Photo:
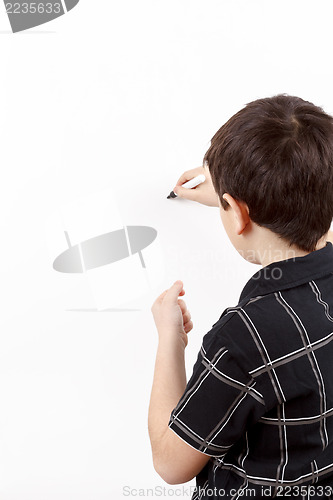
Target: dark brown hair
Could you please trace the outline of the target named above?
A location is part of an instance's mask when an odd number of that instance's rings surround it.
[[[270,98],[259,99],[248,104],[228,120],[216,133],[211,140],[211,144],[203,159],[208,165],[214,187],[220,199],[223,209],[227,209],[228,205],[222,197],[224,193],[228,193],[237,200],[247,203],[251,220],[260,226],[265,227],[278,234],[281,238],[305,251],[310,252],[314,250],[319,239],[329,231],[333,216],[333,118],[315,105],[298,97],[281,94]]]

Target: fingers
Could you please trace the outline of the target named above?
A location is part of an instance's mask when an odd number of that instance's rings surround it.
[[[183,323],[184,325],[191,321],[192,323],[191,316],[191,315],[189,311],[186,311],[183,315]]]
[[[177,182],[173,190],[179,197],[193,201],[199,201],[202,196],[203,185],[207,184],[206,180],[204,183],[203,183],[195,187],[190,189],[181,187],[187,180],[192,179],[200,174],[204,174],[206,178],[206,170],[203,166],[199,167],[184,172]]]
[[[186,171],[181,175],[176,184],[176,186],[179,186],[189,180],[190,180],[195,177],[201,173],[204,173],[205,171],[204,167],[196,167],[198,168],[191,169]]]
[[[191,171],[185,171],[180,177],[176,183],[175,186],[179,186],[183,184],[194,177],[196,176],[192,174],[191,175]]]
[[[185,301],[181,299],[178,299],[178,303],[183,314],[186,313],[187,309],[187,307]]]
[[[186,303],[181,299],[179,299],[178,302],[179,305],[183,315],[183,320],[184,328],[186,324],[190,323],[192,324],[191,328],[192,330],[193,324],[191,320],[191,316],[190,312],[187,308]]]
[[[172,285],[172,287],[171,287],[163,292],[162,292],[158,298],[158,300],[162,301],[168,292],[169,292],[174,285]],[[178,295],[183,296],[185,294],[185,290],[183,288],[178,294]],[[174,295],[176,293],[173,288],[172,292],[173,292]]]
[[[213,185],[211,175],[208,167],[202,166],[184,172],[178,180],[173,190],[177,197],[200,203],[204,205],[215,207],[219,207],[219,198],[217,194]],[[205,175],[206,179],[204,182],[193,188],[188,189],[183,187],[183,184],[187,181],[192,179],[200,174]]]
[[[187,334],[188,333],[192,330],[193,326],[193,322],[191,320],[189,321],[188,322],[184,324],[184,330]]]
[[[189,189],[181,187],[182,186],[175,186],[173,190],[179,197],[187,199],[192,201],[196,201],[197,199],[197,197],[196,188]]]
[[[177,280],[166,292],[164,299],[164,300],[172,302],[176,301],[179,295],[184,295],[185,291],[183,289],[183,283],[181,280]]]
[[[180,285],[181,281],[182,280],[177,280],[170,288],[163,291],[156,299],[153,304],[151,308],[151,310],[153,309],[155,304],[161,304],[165,298],[168,293],[168,300],[172,301],[173,300],[177,300],[178,295],[179,296],[183,296],[185,294],[185,290],[184,289],[179,287],[184,285]]]
[[[187,308],[186,304],[184,300],[179,298],[180,295],[184,295],[185,291],[183,288],[183,283],[181,280],[177,280],[170,288],[162,292],[158,298],[156,299],[151,308],[151,309],[154,314],[155,309],[161,305],[164,300],[168,302],[175,302],[180,308],[182,313],[183,327],[185,334],[192,330],[193,324],[190,312]]]

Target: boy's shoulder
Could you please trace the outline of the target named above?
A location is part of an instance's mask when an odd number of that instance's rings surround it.
[[[229,366],[238,367],[234,373],[242,372],[249,383],[253,383],[264,399],[267,409],[274,407],[276,403],[299,397],[308,385],[308,379],[312,377],[311,366],[308,359],[308,353],[322,348],[325,359],[332,359],[333,353],[333,274],[327,278],[330,283],[329,302],[318,302],[316,298],[312,301],[316,308],[316,314],[304,301],[304,292],[309,293],[310,285],[299,285],[303,290],[293,288],[278,292],[273,292],[236,306],[227,308],[203,339],[202,350],[204,357],[213,366],[218,353],[224,351],[228,353]],[[224,374],[223,364],[215,368]],[[323,375],[325,378],[328,374],[325,364]],[[316,284],[322,286],[319,279]],[[331,376],[331,367],[328,375]],[[328,291],[327,281],[325,285]]]
[[[270,264],[253,275],[243,288],[237,306],[226,308],[203,339],[204,350],[215,344],[224,346],[249,374],[257,374],[264,367],[270,367],[281,358],[293,357],[293,354],[305,348],[306,344],[321,341],[332,332],[333,312],[333,245],[329,241],[325,247],[305,256]]]
[[[266,295],[262,300],[252,300],[234,307],[229,307],[224,310],[218,321],[213,324],[211,330],[203,337],[203,347],[205,351],[213,351],[220,347],[225,347],[232,356],[242,367],[245,371],[249,373],[262,363],[263,351],[268,344],[272,350],[272,345],[277,341],[273,339],[277,332],[274,333],[278,324],[278,318],[273,319],[272,315],[269,311],[269,306],[273,300],[270,295]]]
[[[333,358],[333,247],[331,243],[324,248],[299,258],[279,262],[279,280],[274,270],[274,281],[262,273],[254,275],[244,287],[237,306],[226,308],[204,337],[191,380],[191,384],[196,384],[211,395],[220,390],[216,384],[220,380],[232,387],[246,386],[246,391],[254,389],[264,402],[266,412],[285,401],[296,401],[301,397],[307,397],[310,389],[317,400],[318,395],[318,381],[321,377],[326,381],[331,380],[331,365],[329,360]],[[316,367],[312,360],[314,353],[320,360],[320,374],[316,371]],[[221,393],[221,399],[226,395]]]

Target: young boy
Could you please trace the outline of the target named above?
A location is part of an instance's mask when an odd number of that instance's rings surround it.
[[[333,233],[329,231],[333,216],[333,118],[311,103],[286,94],[251,102],[232,117],[214,136],[204,158],[204,166],[184,173],[173,190],[180,196],[213,206],[219,206],[222,223],[234,247],[246,260],[263,266],[244,286],[237,305],[226,309],[204,337],[190,380],[186,383],[184,356],[188,333],[194,326],[182,296],[185,292],[182,281],[177,281],[157,298],[152,307],[159,338],[148,420],[154,467],[161,477],[169,484],[185,483],[196,476],[197,487],[192,499],[255,497],[333,498],[333,380],[331,366],[333,359]],[[195,189],[187,190],[179,185],[199,173],[205,173],[207,180]]]

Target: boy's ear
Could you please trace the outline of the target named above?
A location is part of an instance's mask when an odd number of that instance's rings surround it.
[[[237,235],[241,235],[250,220],[249,215],[249,209],[246,203],[239,201],[235,200],[229,193],[223,194],[223,198],[229,205],[233,212],[235,224],[235,230]]]

